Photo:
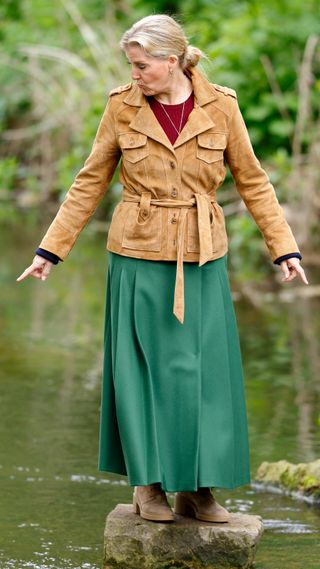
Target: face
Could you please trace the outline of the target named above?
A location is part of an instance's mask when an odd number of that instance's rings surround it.
[[[131,74],[132,78],[146,96],[152,96],[166,91],[170,83],[170,76],[169,69],[174,67],[176,64],[176,60],[175,56],[171,56],[166,60],[153,57],[145,53],[141,47],[132,45],[127,48],[126,53],[128,60],[131,65]]]

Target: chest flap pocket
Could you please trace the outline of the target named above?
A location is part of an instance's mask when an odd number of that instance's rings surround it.
[[[143,134],[139,133],[126,133],[119,135],[119,142],[124,159],[132,163],[136,163],[144,158],[148,155],[148,151],[147,136]]]
[[[223,159],[223,154],[226,147],[227,141],[227,135],[222,133],[206,132],[207,133],[202,133],[197,136],[197,158],[206,162],[207,163],[212,163]]]

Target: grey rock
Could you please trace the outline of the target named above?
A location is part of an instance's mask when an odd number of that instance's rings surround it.
[[[263,524],[260,516],[236,513],[232,514],[229,523],[213,523],[203,522],[183,516],[176,515],[175,521],[167,523],[152,522],[143,519],[138,515],[133,513],[132,504],[119,504],[107,517],[105,531],[105,544],[104,569],[248,569],[252,567],[258,543],[263,531]]]

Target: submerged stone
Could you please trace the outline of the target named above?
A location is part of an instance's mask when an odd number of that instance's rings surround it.
[[[316,504],[320,504],[320,459],[309,463],[305,463],[293,464],[285,460],[271,463],[267,462],[263,462],[258,469],[256,476],[256,481],[263,484],[276,487],[287,493],[300,497]]]
[[[247,569],[252,568],[257,546],[263,531],[263,524],[260,516],[236,513],[232,514],[228,523],[215,523],[203,522],[184,516],[177,516],[174,522],[162,523],[148,521],[135,514],[131,504],[119,504],[107,517],[105,531],[105,546],[104,569]]]

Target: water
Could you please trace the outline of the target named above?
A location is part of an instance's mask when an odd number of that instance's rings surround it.
[[[132,491],[123,477],[97,471],[98,436],[106,257],[103,237],[87,230],[65,263],[56,268],[46,283],[30,280],[17,285],[15,279],[32,257],[32,252],[43,231],[33,228],[25,220],[18,229],[2,228],[0,236],[7,250],[0,269],[1,294],[0,391],[1,413],[0,434],[0,569],[97,569],[101,567],[103,554],[103,532],[106,514],[118,503],[131,503]],[[319,298],[311,297],[292,302],[275,300],[265,303],[263,309],[243,301],[236,303],[245,370],[250,432],[252,474],[263,460],[277,460],[285,458],[294,462],[313,460],[319,456],[319,351],[320,323]],[[247,486],[231,491],[218,491],[218,497],[230,510],[258,514],[263,517],[266,531],[258,549],[256,569],[320,569],[320,510],[308,504],[254,487]]]

